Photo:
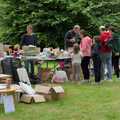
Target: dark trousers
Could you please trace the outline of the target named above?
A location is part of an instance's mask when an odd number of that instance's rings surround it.
[[[25,68],[26,68],[30,78],[33,79],[34,79],[34,64],[33,60],[27,60],[25,63]]]
[[[101,62],[100,57],[95,55],[96,56],[92,56],[94,69],[95,78],[95,82],[100,82],[101,78]]]
[[[89,70],[88,66],[89,68],[90,59],[91,58],[87,56],[82,58],[81,66],[84,78],[84,80],[89,80],[90,76]]]
[[[118,79],[119,77],[119,71],[120,73],[119,68],[119,56],[117,56],[113,55],[112,58],[112,62],[116,76],[117,76]]]

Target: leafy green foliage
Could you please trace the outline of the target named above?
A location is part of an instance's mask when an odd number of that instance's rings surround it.
[[[78,24],[83,28],[87,30],[91,35],[93,35],[97,34],[99,25],[103,25],[107,23],[111,23],[119,27],[120,23],[120,4],[119,0],[113,0],[115,1],[109,0],[85,0],[34,0],[6,0],[3,2],[7,5],[3,6],[0,6],[1,11],[4,11],[2,12],[1,21],[2,25],[7,29],[3,35],[2,40],[11,44],[19,43],[20,41],[21,35],[25,32],[27,24],[31,24],[34,26],[34,30],[35,32],[38,36],[40,45],[45,46],[51,46],[55,47],[58,46],[63,47],[64,41],[64,36],[67,31],[67,30],[71,29],[74,24]]]

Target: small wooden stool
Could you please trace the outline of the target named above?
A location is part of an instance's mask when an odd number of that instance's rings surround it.
[[[5,113],[8,113],[8,112],[14,112],[15,111],[14,98],[13,96],[15,94],[15,91],[16,91],[14,88],[10,88],[8,89],[7,87],[6,89],[2,89],[0,91],[1,102],[2,102],[2,104],[4,104],[4,108],[5,108]],[[4,98],[9,96],[11,97],[11,100],[10,101],[5,102],[5,100],[6,98]],[[11,107],[11,108],[8,108],[8,107]],[[12,107],[11,107],[12,104]],[[10,106],[9,105],[10,105]]]

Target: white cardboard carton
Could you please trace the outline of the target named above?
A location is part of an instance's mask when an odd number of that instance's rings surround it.
[[[39,95],[37,94],[33,95],[23,94],[21,97],[21,102],[30,103],[34,103],[32,102],[38,103],[45,102],[46,101],[43,95]]]
[[[54,100],[62,98],[64,95],[64,90],[62,86],[52,86],[46,85],[48,86],[44,85],[37,85],[36,84],[35,89],[36,92],[41,94],[45,96],[46,100]]]

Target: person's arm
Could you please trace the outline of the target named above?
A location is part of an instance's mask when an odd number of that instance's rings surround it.
[[[79,54],[82,60],[83,54],[80,50]]]

